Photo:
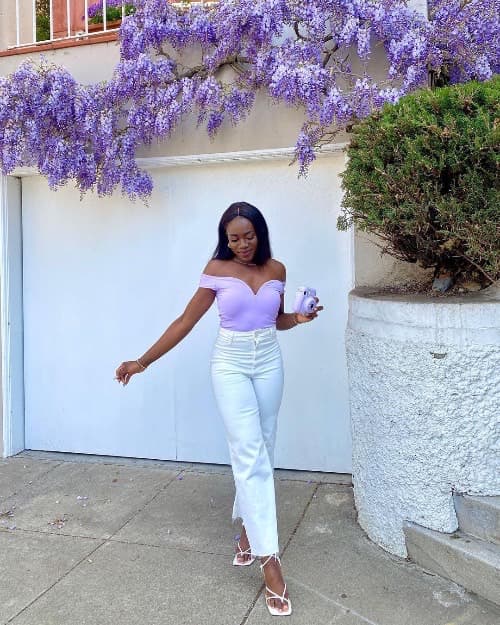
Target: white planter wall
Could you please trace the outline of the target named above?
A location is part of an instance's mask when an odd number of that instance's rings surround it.
[[[370,295],[368,290],[357,289],[350,294],[350,307],[346,340],[348,361],[353,449],[353,483],[359,522],[372,540],[390,552],[402,556],[407,556],[402,526],[405,519],[438,531],[451,532],[458,528],[451,491],[487,495],[500,495],[500,301],[477,296],[444,299]]]

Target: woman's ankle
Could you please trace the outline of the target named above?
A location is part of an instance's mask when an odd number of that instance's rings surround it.
[[[244,526],[243,525],[240,533],[239,540],[239,541],[242,546],[244,546],[243,548],[245,549],[249,547],[250,547],[250,545],[246,531]]]

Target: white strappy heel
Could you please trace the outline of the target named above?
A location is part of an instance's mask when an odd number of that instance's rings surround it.
[[[276,616],[287,616],[292,613],[292,609],[291,602],[289,598],[285,597],[287,587],[285,583],[282,595],[279,595],[273,591],[266,585],[266,592],[265,599],[266,605],[271,615]],[[286,611],[280,610],[269,605],[269,600],[272,600],[275,599],[287,604],[288,608]],[[260,566],[261,571],[263,572],[264,568],[272,558],[273,559],[277,560],[281,567],[281,562],[279,556],[276,554],[271,554]]]
[[[235,554],[232,565],[237,566],[249,566],[254,562],[256,558],[252,555],[251,551],[251,547],[243,551],[240,546],[239,540],[237,543],[238,552]],[[250,559],[241,562],[238,558],[246,555],[250,555]]]

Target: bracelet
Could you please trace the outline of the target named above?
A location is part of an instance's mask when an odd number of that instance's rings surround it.
[[[143,365],[142,362],[141,363],[139,359],[138,358],[135,362],[141,367],[142,371],[143,371],[147,369],[147,366]]]

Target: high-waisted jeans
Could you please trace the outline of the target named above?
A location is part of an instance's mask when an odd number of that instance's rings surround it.
[[[241,518],[245,527],[252,553],[257,556],[279,553],[273,469],[274,465],[274,452],[277,418],[282,396],[283,384],[283,370],[281,352],[276,337],[276,329],[272,327],[248,332],[229,331],[221,328],[215,344],[211,365],[212,381],[217,404],[225,425],[236,491],[233,509],[233,520]]]

